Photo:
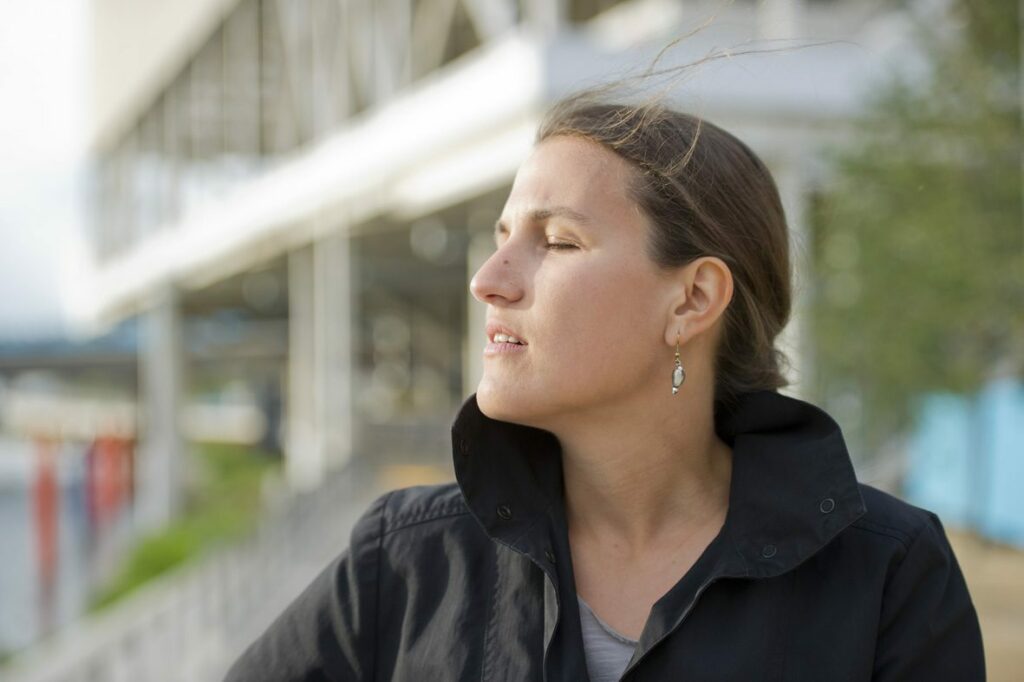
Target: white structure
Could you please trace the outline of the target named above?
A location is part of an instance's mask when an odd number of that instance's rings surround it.
[[[288,289],[287,471],[297,487],[316,485],[325,471],[366,450],[441,452],[452,408],[477,385],[484,310],[467,293],[468,274],[487,256],[492,226],[516,167],[528,151],[539,115],[554,98],[596,80],[645,67],[667,41],[713,21],[664,55],[662,65],[693,61],[713,51],[789,48],[778,52],[716,60],[693,71],[678,88],[679,106],[711,118],[750,143],[774,170],[788,210],[800,272],[806,272],[807,198],[814,190],[822,147],[837,139],[883,54],[902,37],[900,18],[882,12],[879,1],[501,0],[94,0],[96,193],[94,303],[85,313],[100,323],[140,314],[152,321],[141,365],[147,420],[139,492],[151,502],[147,517],[158,524],[176,510],[180,443],[176,428],[190,363],[183,350],[183,310],[214,288],[258,267],[282,274]],[[795,359],[811,357],[798,313],[785,338]]]

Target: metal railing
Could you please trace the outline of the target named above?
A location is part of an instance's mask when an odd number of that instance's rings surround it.
[[[257,532],[241,543],[222,548],[144,586],[133,595],[37,645],[0,668],[0,680],[15,682],[192,682],[221,679],[233,661],[337,554],[346,548],[351,527],[379,491],[369,476],[349,470],[330,475],[315,491],[280,498],[265,515]]]

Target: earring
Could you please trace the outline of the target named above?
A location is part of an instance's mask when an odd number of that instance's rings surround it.
[[[675,395],[678,393],[680,387],[685,380],[686,375],[681,363],[679,352],[679,336],[677,332],[677,339],[674,362],[675,366],[672,372],[672,394]]]

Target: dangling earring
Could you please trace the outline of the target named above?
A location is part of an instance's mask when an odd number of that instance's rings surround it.
[[[675,395],[678,393],[680,387],[685,380],[686,375],[681,363],[679,352],[679,335],[677,332],[677,339],[674,362],[675,366],[672,372],[672,394]]]

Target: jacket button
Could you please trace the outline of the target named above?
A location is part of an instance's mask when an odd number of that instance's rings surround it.
[[[821,501],[819,508],[821,512],[826,514],[832,512],[835,508],[836,505],[834,499],[830,498],[827,498]]]
[[[553,564],[556,563],[556,557],[554,553],[549,549],[545,549],[544,553],[547,560]]]
[[[500,518],[504,520],[508,520],[512,518],[512,513],[511,509],[508,505],[502,504],[497,507],[497,513]]]
[[[766,544],[762,549],[761,553],[762,557],[767,559],[772,557],[776,555],[777,550],[775,545],[771,544]]]

